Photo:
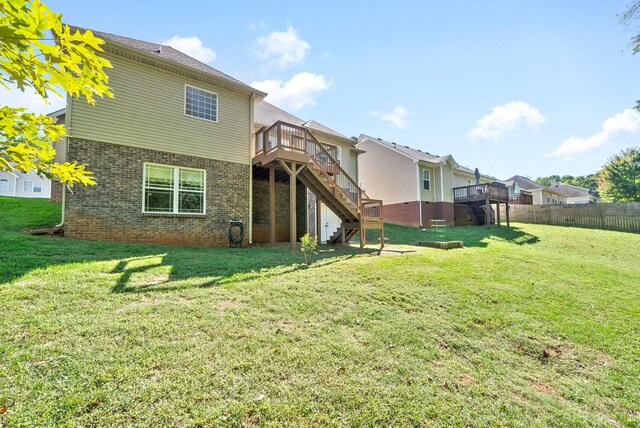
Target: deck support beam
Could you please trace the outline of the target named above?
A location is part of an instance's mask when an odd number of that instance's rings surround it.
[[[289,166],[284,160],[279,160],[280,164],[290,177],[290,244],[292,252],[296,252],[297,248],[297,220],[296,193],[297,175],[308,165],[304,164],[300,164],[300,166],[295,162],[291,162]]]
[[[506,206],[506,217],[507,227],[510,227],[510,215],[509,213],[510,209],[509,202],[507,199]]]
[[[269,215],[270,227],[269,231],[270,237],[270,246],[273,247],[276,245],[275,220],[276,211],[275,190],[275,168],[271,167],[269,170],[269,202],[270,206]]]
[[[491,219],[491,206],[489,196],[488,198],[488,194],[485,199],[485,226],[490,229]]]
[[[500,201],[498,201],[498,202],[496,205],[496,213],[497,217],[496,224],[497,222],[497,227],[499,227],[501,226],[500,221],[501,223],[500,210]]]
[[[316,194],[316,239],[318,244],[320,244],[321,238],[322,223],[321,212],[321,201]]]

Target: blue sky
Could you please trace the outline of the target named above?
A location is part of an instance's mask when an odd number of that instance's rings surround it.
[[[350,137],[364,133],[437,154],[451,154],[459,163],[505,179],[516,173],[535,177],[556,174],[581,175],[597,171],[607,158],[626,147],[640,145],[640,114],[630,109],[640,97],[640,55],[633,56],[627,44],[633,31],[618,24],[618,16],[629,3],[621,0],[571,1],[394,2],[354,1],[297,2],[163,1],[94,1],[48,0],[51,9],[63,13],[65,22],[140,39],[171,44],[199,58],[224,72],[270,93],[268,100],[304,119],[314,119]],[[0,93],[0,101],[34,105],[30,95]]]

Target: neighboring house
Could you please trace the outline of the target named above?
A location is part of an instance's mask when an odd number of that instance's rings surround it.
[[[592,195],[590,190],[586,188],[581,187],[568,184],[560,183],[549,187],[552,189],[564,195],[566,204],[598,203],[600,200],[596,196]]]
[[[25,173],[18,171],[11,172],[3,170],[0,174],[0,196],[10,196],[30,198],[49,198],[51,194],[51,180],[39,176],[34,172]]]
[[[439,156],[403,145],[364,135],[359,136],[358,148],[365,152],[358,157],[359,176],[370,196],[384,200],[385,206],[385,221],[396,224],[418,227],[430,227],[430,220],[445,219],[448,225],[467,225],[481,223],[469,205],[456,202],[454,188],[464,188],[466,193],[468,186],[475,186],[475,171],[459,165],[451,155]],[[493,182],[495,178],[481,173],[480,182],[486,184]],[[471,192],[483,191],[485,189],[480,187]]]
[[[566,203],[566,196],[558,190],[540,184],[523,176],[516,175],[502,182],[508,187],[510,195],[519,194],[521,190],[532,194],[532,204],[535,205],[558,204],[562,204]]]
[[[95,175],[96,186],[74,186],[73,193],[63,190],[63,216],[65,236],[90,239],[197,245],[225,245],[229,243],[231,221],[241,221],[245,231],[243,244],[251,243],[255,216],[259,221],[256,225],[256,238],[274,244],[276,240],[290,240],[292,244],[308,227],[307,189],[340,217],[341,233],[332,237],[331,242],[347,240],[364,226],[381,228],[381,202],[369,200],[340,165],[350,169],[358,152],[345,137],[315,122],[300,123],[298,118],[261,101],[267,95],[170,47],[101,32],[93,33],[105,41],[103,56],[111,62],[112,68],[106,69],[114,98],[97,99],[94,106],[68,97],[66,110],[57,116],[64,117],[68,137],[60,146],[60,159],[85,163]],[[336,148],[322,146],[317,139]],[[269,116],[269,111],[282,117]],[[264,142],[258,151],[258,141]]]

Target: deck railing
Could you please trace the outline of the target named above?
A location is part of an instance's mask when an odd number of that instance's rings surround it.
[[[454,196],[454,203],[475,202],[485,201],[487,197],[492,201],[505,202],[509,201],[508,188],[488,183],[481,183],[483,184],[472,185],[461,187],[453,188]]]
[[[326,178],[336,184],[336,191],[342,193],[350,205],[361,213],[365,218],[381,218],[382,212],[382,201],[369,199],[363,191],[341,166],[334,156],[337,152],[333,153],[317,140],[310,131],[306,128],[279,121],[256,134],[255,149],[256,155],[267,155],[279,149],[306,154]]]
[[[530,194],[519,193],[521,194],[515,194],[509,195],[509,203],[511,204],[524,205],[532,205],[533,203],[533,196]]]

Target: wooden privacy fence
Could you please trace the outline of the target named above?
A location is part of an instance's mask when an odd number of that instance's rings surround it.
[[[552,225],[571,226],[615,230],[640,233],[640,203],[613,203],[609,204],[575,204],[553,205],[510,205],[510,217],[511,221]]]

